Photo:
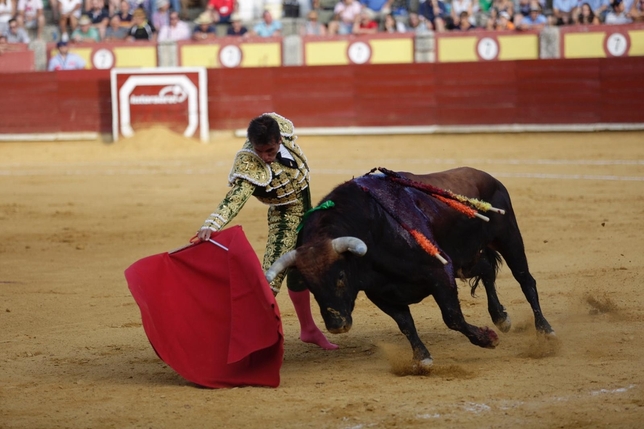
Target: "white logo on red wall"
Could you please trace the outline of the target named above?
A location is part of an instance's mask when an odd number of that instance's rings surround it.
[[[121,69],[111,69],[113,128],[114,141],[118,140],[119,135],[129,137],[134,134],[134,127],[161,124],[177,131],[182,130],[184,136],[191,137],[197,133],[202,141],[208,141],[209,130],[208,119],[207,81],[205,68],[183,68]]]
[[[130,95],[130,104],[137,105],[152,105],[175,104],[183,103],[188,97],[187,93],[180,85],[171,85],[162,88],[157,95]]]

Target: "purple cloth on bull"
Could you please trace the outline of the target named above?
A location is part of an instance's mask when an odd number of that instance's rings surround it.
[[[400,236],[404,238],[411,248],[419,245],[407,230],[408,228],[416,230],[421,233],[440,250],[442,255],[450,262],[444,267],[450,279],[454,280],[451,260],[447,254],[441,250],[435,238],[434,233],[429,226],[436,224],[437,204],[445,204],[419,190],[399,184],[387,179],[385,175],[378,173],[363,176],[353,180],[365,191],[369,193],[388,215],[396,221],[391,224],[395,224]]]

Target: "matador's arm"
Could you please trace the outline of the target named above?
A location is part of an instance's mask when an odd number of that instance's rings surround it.
[[[234,181],[232,187],[215,210],[206,220],[200,229],[210,229],[213,231],[218,231],[225,227],[239,212],[247,201],[252,196],[256,186],[245,180],[239,179]]]

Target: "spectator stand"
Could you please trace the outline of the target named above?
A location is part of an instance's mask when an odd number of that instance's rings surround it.
[[[111,42],[89,43],[76,43],[70,44],[70,51],[75,53],[85,60],[86,65],[86,69],[110,69],[114,67],[155,67],[158,65],[157,52],[157,44],[154,42],[148,42],[139,41],[135,42]],[[57,54],[56,44],[50,42],[47,46],[47,61]]]
[[[493,61],[526,60],[539,59],[540,54],[539,45],[539,31],[494,31],[477,30],[465,32],[435,32],[435,40],[436,62],[460,62]]]
[[[6,50],[0,51],[0,73],[5,72],[26,72],[35,70],[35,52],[29,49],[29,44],[17,43],[4,45]]]
[[[196,41],[183,41],[177,42],[177,65],[186,67],[226,68],[249,67],[278,67],[283,66],[282,37],[276,37],[265,38],[259,37],[223,37],[215,40],[202,42]]]
[[[598,58],[617,57],[644,56],[644,24],[638,23],[637,24],[621,25],[579,26],[561,26],[560,49],[562,58]]]
[[[303,56],[303,65],[312,66],[344,65],[355,64],[397,64],[414,63],[415,43],[414,34],[410,33],[390,34],[385,33],[381,34],[376,33],[372,35],[348,36],[302,36]]]

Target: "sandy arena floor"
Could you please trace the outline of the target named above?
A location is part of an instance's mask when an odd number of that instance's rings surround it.
[[[434,356],[435,368],[430,376],[398,375],[411,356],[409,345],[392,321],[360,294],[354,315],[353,331],[333,338],[341,349],[330,352],[299,342],[296,316],[286,293],[278,295],[286,338],[281,387],[208,390],[187,383],[156,357],[140,324],[140,313],[128,290],[122,271],[139,258],[178,247],[189,239],[227,190],[226,177],[242,139],[223,137],[206,146],[156,128],[115,144],[96,142],[54,143],[0,143],[0,428],[332,428],[343,429],[436,427],[453,428],[641,428],[644,421],[644,254],[644,133],[461,135],[349,137],[303,137],[298,140],[311,161],[313,195],[316,202],[337,184],[377,166],[422,173],[469,165],[490,172],[503,181],[510,191],[545,314],[557,332],[557,341],[538,341],[529,307],[506,266],[502,270],[496,287],[513,320],[513,328],[493,351],[472,346],[462,334],[447,329],[431,296],[412,308],[420,335]],[[266,237],[265,207],[253,200],[237,219],[261,258]],[[494,327],[487,314],[485,296],[471,297],[467,285],[459,284],[463,310],[470,323]],[[322,323],[316,303],[313,314]]]

